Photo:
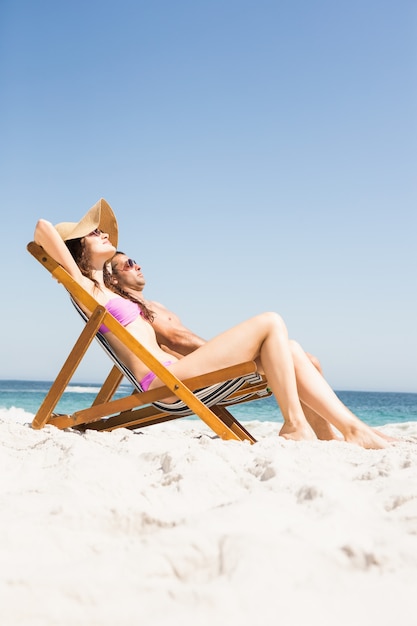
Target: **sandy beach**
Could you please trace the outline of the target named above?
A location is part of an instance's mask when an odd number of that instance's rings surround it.
[[[288,442],[277,437],[277,424],[253,422],[246,425],[259,441],[254,445],[221,441],[201,422],[184,420],[135,432],[122,429],[109,433],[61,431],[49,426],[39,432],[29,428],[30,415],[17,411],[0,420],[1,440],[1,565],[0,612],[4,626],[124,626],[136,624],[198,626],[217,624],[307,626],[414,626],[416,622],[414,597],[417,578],[417,422],[381,427],[382,432],[405,439],[383,450],[369,451],[341,442]]]

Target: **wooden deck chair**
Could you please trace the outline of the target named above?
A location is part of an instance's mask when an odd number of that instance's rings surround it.
[[[76,427],[81,429],[112,430],[119,427],[138,428],[193,414],[199,417],[221,438],[255,442],[254,438],[226,408],[231,405],[270,395],[265,378],[257,374],[255,362],[250,361],[181,381],[161,363],[138,341],[102,306],[69,275],[61,266],[36,243],[30,242],[26,248],[67,290],[73,302],[85,320],[85,326],[31,423],[37,429],[49,424],[62,428]],[[53,412],[61,397],[92,342],[96,337],[114,364],[91,406],[68,415],[58,415]],[[144,392],[130,371],[117,357],[104,336],[97,331],[103,323],[158,376],[165,386]],[[128,378],[134,389],[133,393],[118,399],[113,398],[123,378]],[[162,399],[168,395],[177,396],[178,401],[172,404],[162,403]],[[89,319],[81,310],[77,302],[90,312]]]

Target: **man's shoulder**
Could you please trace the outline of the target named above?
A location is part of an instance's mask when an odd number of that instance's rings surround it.
[[[179,317],[162,304],[156,301],[149,300],[145,302],[148,307],[155,315],[158,320],[173,323],[180,323]]]
[[[156,313],[158,312],[167,313],[171,313],[168,308],[163,305],[162,303],[152,300],[148,300],[145,302],[148,308],[149,308]]]

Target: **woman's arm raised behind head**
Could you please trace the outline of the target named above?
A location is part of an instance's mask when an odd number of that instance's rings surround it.
[[[66,245],[55,228],[52,223],[44,219],[39,219],[35,228],[34,241],[39,245],[59,263],[76,281],[83,285],[84,279],[81,272]]]

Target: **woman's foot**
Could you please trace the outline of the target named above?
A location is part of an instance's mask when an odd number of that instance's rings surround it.
[[[286,439],[297,441],[305,441],[318,440],[313,430],[308,423],[293,423],[285,422],[280,431],[279,435]]]

